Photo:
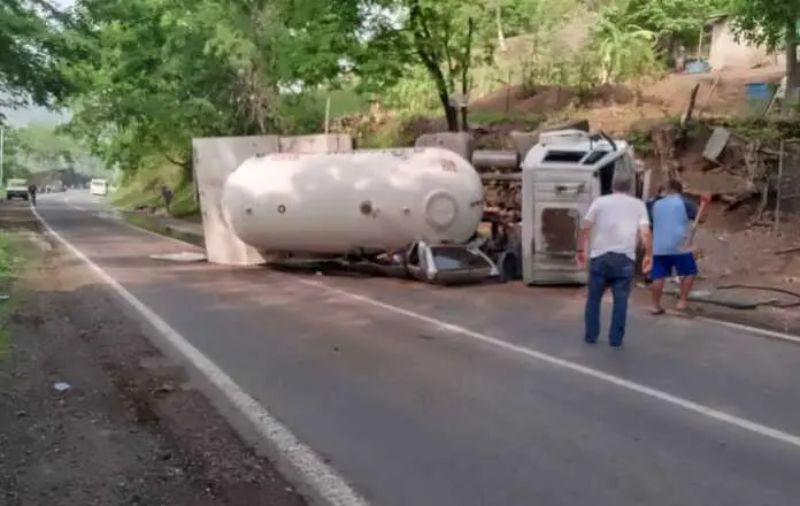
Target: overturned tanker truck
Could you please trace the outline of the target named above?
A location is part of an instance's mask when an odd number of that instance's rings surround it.
[[[500,274],[495,264],[473,242],[483,215],[484,191],[481,178],[469,162],[453,152],[438,148],[410,148],[325,154],[274,154],[254,157],[244,162],[225,182],[222,197],[222,213],[227,225],[245,243],[259,250],[272,265],[291,267],[332,268],[395,276],[406,276],[426,281],[449,284],[482,280]]]

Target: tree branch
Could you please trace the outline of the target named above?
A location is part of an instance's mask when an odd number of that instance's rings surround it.
[[[462,61],[461,75],[462,81],[462,91],[465,96],[468,92],[469,71],[471,67],[472,41],[474,33],[475,25],[474,19],[471,16],[468,20],[467,38],[464,62]]]
[[[179,161],[173,158],[166,152],[162,150],[162,154],[167,161],[177,166],[189,170],[191,167],[191,161]]]
[[[450,32],[451,24],[448,22],[445,23],[443,47],[446,58],[448,74],[447,78],[448,82],[448,86],[451,90],[455,89],[454,79],[455,67],[450,49],[451,34]]]

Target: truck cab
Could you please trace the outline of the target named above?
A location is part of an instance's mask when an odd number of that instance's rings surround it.
[[[538,143],[527,154],[522,166],[522,267],[524,283],[531,285],[568,284],[585,284],[588,280],[587,270],[577,268],[576,259],[578,240],[583,218],[592,202],[598,197],[611,193],[614,176],[623,170],[633,176],[636,183],[633,193],[639,198],[647,194],[648,176],[636,165],[633,150],[625,141],[613,140],[601,133],[593,134],[578,129],[542,133]]]

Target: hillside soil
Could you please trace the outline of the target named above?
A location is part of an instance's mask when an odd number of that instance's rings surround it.
[[[723,116],[734,115],[747,110],[746,85],[753,82],[778,83],[784,74],[784,68],[774,65],[755,69],[741,68],[731,68],[704,74],[669,74],[660,79],[643,79],[637,82],[614,85],[604,85],[582,91],[573,87],[555,86],[536,86],[526,90],[519,86],[512,86],[476,100],[472,105],[472,110],[484,113],[503,113],[518,116],[531,115],[542,116],[552,121],[580,118],[588,119],[593,128],[610,134],[625,136],[634,124],[651,121],[662,121],[667,118],[679,116],[687,106],[694,85],[699,85],[697,104],[699,115]]]

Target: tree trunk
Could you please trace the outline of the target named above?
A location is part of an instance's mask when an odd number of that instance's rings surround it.
[[[507,51],[506,41],[502,24],[502,7],[499,5],[497,5],[496,10],[496,19],[498,39],[498,48],[503,52]]]
[[[450,97],[447,93],[441,94],[440,92],[439,96],[445,112],[445,119],[446,117],[448,131],[454,132],[458,132],[458,113],[456,108],[451,104]]]
[[[798,41],[796,29],[796,22],[793,20],[787,24],[786,39],[786,70],[787,82],[783,107],[784,111],[791,109],[796,101],[797,94],[796,90],[800,85],[800,65],[798,65],[797,54]]]
[[[451,102],[451,88],[448,88],[447,82],[444,75],[438,65],[433,62],[432,58],[422,60],[435,83],[441,103],[444,109],[448,131],[454,132],[458,131],[458,112],[456,108]]]
[[[472,54],[472,42],[475,25],[473,18],[469,18],[467,24],[467,46],[465,52],[464,58],[461,64],[461,81],[463,102],[461,105],[461,116],[462,121],[461,128],[465,132],[469,130],[468,117],[468,99],[470,88],[470,73]]]
[[[415,50],[422,63],[435,83],[440,100],[444,109],[447,125],[449,131],[458,131],[458,114],[456,108],[450,103],[450,96],[453,86],[448,87],[448,82],[441,68],[436,54],[431,52],[430,48],[433,42],[430,32],[425,24],[425,20],[418,0],[410,4],[410,19],[414,37]],[[448,74],[452,81],[452,71]]]

